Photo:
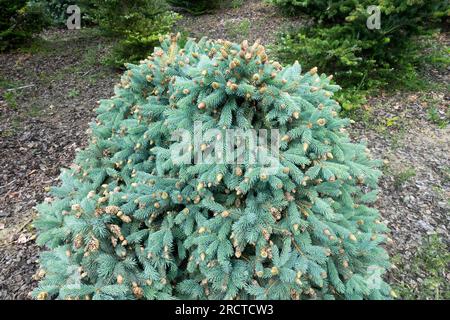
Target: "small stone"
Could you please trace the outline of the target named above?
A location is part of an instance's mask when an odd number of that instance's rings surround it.
[[[8,217],[12,214],[10,212],[6,212],[2,210],[0,210],[0,217]]]

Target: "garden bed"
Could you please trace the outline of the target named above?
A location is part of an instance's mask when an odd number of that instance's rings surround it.
[[[25,299],[37,283],[32,277],[36,271],[39,248],[34,244],[35,233],[31,225],[35,205],[45,199],[45,186],[57,184],[59,169],[71,165],[76,149],[84,147],[87,142],[86,128],[94,116],[93,109],[97,100],[112,96],[114,83],[119,80],[119,73],[100,64],[101,57],[107,54],[111,41],[98,35],[95,30],[50,30],[43,33],[44,41],[25,51],[0,55],[0,153],[0,263],[2,267],[0,278],[0,299]],[[380,93],[370,99],[364,107],[351,115],[356,121],[351,130],[353,140],[366,140],[373,156],[384,160],[384,175],[380,182],[381,192],[376,205],[391,231],[392,244],[388,249],[396,264],[388,276],[390,284],[414,290],[422,285],[428,275],[424,272],[422,277],[410,272],[417,249],[430,234],[438,234],[444,239],[450,239],[449,199],[450,195],[450,128],[444,124],[448,116],[450,71],[446,69],[429,69],[426,73],[431,85],[417,92]],[[187,15],[177,26],[185,32],[197,37],[202,35],[233,40],[261,38],[264,43],[271,44],[280,28],[301,24],[302,19],[286,19],[262,2],[249,1],[242,7],[196,17]],[[438,40],[448,44],[448,36]],[[441,276],[450,281],[448,273]]]

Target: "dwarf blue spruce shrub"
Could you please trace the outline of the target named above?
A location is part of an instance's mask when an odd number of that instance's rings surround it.
[[[351,143],[345,129],[350,120],[339,118],[339,107],[332,94],[340,87],[330,84],[330,77],[318,74],[316,67],[303,73],[298,62],[284,67],[277,62],[269,60],[264,47],[257,42],[252,45],[202,39],[198,42],[190,40],[180,49],[177,35],[163,39],[152,55],[137,65],[129,64],[112,98],[99,101],[96,120],[91,126],[91,139],[88,147],[78,153],[72,166],[61,173],[59,186],[51,188],[51,198],[39,205],[35,226],[38,230],[38,243],[49,248],[40,257],[41,268],[37,274],[41,281],[32,294],[39,299],[167,299],[172,298],[219,299],[381,299],[390,297],[390,288],[381,278],[389,264],[386,252],[382,246],[388,239],[378,211],[369,206],[377,197],[378,162],[370,159],[365,145]],[[193,161],[194,153],[187,153],[187,162],[174,162],[173,151],[181,142],[173,138],[173,133],[182,129],[193,134],[196,122],[201,124],[200,130],[217,129],[218,133],[201,143],[200,150],[204,150],[216,142],[225,140],[225,129],[278,129],[280,138],[278,164],[268,171],[266,166],[257,162],[227,163],[216,160],[209,163]],[[188,146],[188,152],[199,149],[195,143]]]

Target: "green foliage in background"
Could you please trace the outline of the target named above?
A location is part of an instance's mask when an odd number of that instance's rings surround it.
[[[46,1],[47,5],[47,9],[51,18],[52,18],[54,24],[59,25],[65,25],[68,17],[67,10],[68,6],[72,5],[77,3],[72,0],[48,0]],[[80,8],[81,10],[81,15],[85,12],[84,8]],[[85,18],[80,21],[84,22]]]
[[[36,4],[41,6],[44,8],[46,17],[48,18],[52,25],[60,27],[65,27],[67,19],[69,15],[67,11],[68,6],[72,5],[76,5],[80,7],[81,19],[82,26],[90,25],[92,23],[92,19],[89,15],[91,11],[91,1],[87,0],[80,0],[76,1],[72,0],[32,0],[28,2],[31,4]]]
[[[346,130],[350,120],[339,118],[340,107],[331,96],[340,88],[315,69],[303,72],[299,63],[285,67],[269,59],[263,46],[243,41],[240,45],[226,41],[188,40],[184,47],[179,46],[177,36],[165,39],[152,55],[137,65],[129,63],[112,98],[99,101],[96,120],[91,126],[91,139],[88,147],[77,154],[75,163],[61,174],[59,186],[51,188],[51,198],[38,206],[39,214],[34,224],[38,231],[38,243],[49,248],[40,258],[41,268],[37,274],[42,279],[32,295],[39,299],[220,299],[385,299],[391,296],[390,288],[383,280],[383,274],[390,264],[383,246],[388,240],[378,211],[370,206],[376,200],[380,161],[370,159],[365,145],[352,143]],[[180,129],[193,133],[195,122],[200,122],[197,129],[204,139],[193,146],[196,153],[225,139],[223,150],[234,150],[235,140],[226,138],[226,129],[278,129],[281,137],[279,156],[271,161],[270,174],[265,162],[248,162],[255,149],[245,148],[242,164],[225,163],[223,154],[213,152],[214,162],[194,163],[194,153],[185,153],[187,162],[174,162],[173,154],[192,146],[190,142],[174,139],[173,133]],[[215,135],[202,136],[208,129],[214,129]]]
[[[49,20],[46,18],[44,6],[38,3],[29,3],[25,0],[0,0],[0,51],[4,51],[16,48],[27,42],[31,42],[33,35],[40,32],[43,28],[49,24]]]
[[[391,16],[387,19],[400,18],[395,24],[409,24],[412,26],[414,21],[421,21],[425,15],[427,17],[430,11],[434,12],[431,16],[438,18],[448,15],[449,9],[447,0],[387,0],[291,0],[268,0],[281,8],[287,13],[291,14],[302,13],[306,13],[321,22],[341,22],[345,20],[352,21],[359,18],[360,14],[365,14],[367,7],[373,5],[380,6],[385,14],[389,15],[394,14],[401,14],[401,16]]]
[[[65,25],[68,16],[66,12],[68,6],[75,3],[71,0],[32,0],[28,2],[30,3],[37,4],[43,6],[46,14],[48,18],[51,22],[51,24],[61,26]]]
[[[111,56],[106,59],[107,63],[117,67],[121,67],[127,62],[136,62],[147,56],[158,42],[160,35],[168,33],[179,16],[174,13],[169,11],[167,3],[163,0],[94,0],[89,2],[91,7],[90,14],[101,29],[118,39],[118,43],[113,49]]]
[[[310,15],[319,19],[324,19],[322,18],[331,19],[337,16],[346,16],[354,9],[356,5],[362,1],[358,0],[334,0],[336,1],[328,0],[266,0],[281,8],[284,12],[290,15],[294,15],[298,13],[306,13]]]
[[[167,0],[171,5],[182,8],[186,11],[194,15],[200,15],[211,11],[220,7],[223,1],[217,0]]]
[[[327,1],[321,0],[301,1],[273,0],[284,8],[290,8],[294,11],[303,10],[318,20],[318,23],[304,27],[297,31],[283,34],[276,49],[278,57],[283,61],[290,62],[295,60],[308,61],[309,66],[317,66],[321,71],[334,74],[338,82],[345,88],[363,90],[388,85],[395,87],[413,81],[415,76],[415,66],[418,62],[418,46],[414,44],[415,36],[423,33],[428,28],[432,27],[448,14],[448,1],[436,0],[380,0],[376,1],[362,0]],[[369,30],[365,24],[369,15],[365,9],[371,5],[378,5],[381,11],[381,29]]]

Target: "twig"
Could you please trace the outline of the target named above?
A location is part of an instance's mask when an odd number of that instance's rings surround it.
[[[33,87],[36,85],[32,84],[30,85],[28,85],[15,88],[8,89],[5,91],[14,91],[23,89],[31,87]]]
[[[81,75],[83,77],[90,73],[92,70],[91,68],[90,70],[89,70]]]
[[[13,179],[13,180],[6,184],[7,185],[0,186],[0,190],[2,188],[6,188],[8,186],[12,184],[17,180],[15,179]]]

